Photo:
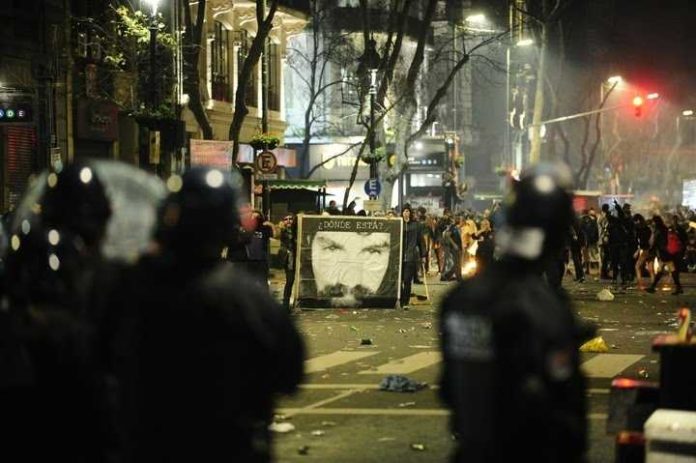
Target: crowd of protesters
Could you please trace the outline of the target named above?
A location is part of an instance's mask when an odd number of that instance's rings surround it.
[[[621,293],[632,287],[654,293],[662,279],[669,275],[673,283],[673,295],[684,293],[679,274],[686,272],[696,272],[696,212],[684,207],[669,210],[657,208],[639,213],[632,211],[631,204],[607,203],[597,210],[592,207],[578,213],[568,232],[566,249],[563,255],[563,274],[571,274],[575,282],[582,283],[590,277],[610,283],[616,292]],[[439,275],[440,281],[458,281],[487,267],[495,258],[495,231],[503,225],[500,203],[495,202],[491,208],[480,211],[465,209],[454,212],[448,209],[436,213],[423,207],[413,208],[407,202],[403,208],[410,211],[410,221],[417,223],[422,233],[424,265],[418,268],[413,283],[422,283],[423,271],[431,275]],[[335,201],[331,201],[324,214],[367,216],[364,210],[356,211],[355,200],[344,212],[339,209]],[[392,217],[401,217],[396,207],[383,215]]]

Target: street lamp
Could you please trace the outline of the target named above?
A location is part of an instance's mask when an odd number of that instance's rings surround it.
[[[150,25],[149,23],[150,41],[149,45],[150,51],[150,66],[149,97],[150,109],[154,111],[157,106],[157,91],[155,83],[156,77],[156,45],[158,28],[157,19],[157,11],[159,0],[144,0],[150,6],[151,10]]]
[[[377,169],[375,139],[375,97],[377,93],[377,73],[380,63],[380,57],[376,49],[376,41],[371,37],[366,44],[364,53],[359,59],[359,64],[357,72],[364,82],[369,72],[370,117],[369,128],[370,168],[370,185],[377,181]],[[370,199],[376,199],[376,195],[370,195]]]

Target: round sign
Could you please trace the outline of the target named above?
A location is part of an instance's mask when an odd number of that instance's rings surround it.
[[[371,197],[376,197],[380,195],[381,189],[381,185],[378,179],[370,179],[365,182],[364,186],[364,190],[367,195]]]
[[[256,166],[259,171],[263,173],[269,173],[274,172],[277,166],[277,160],[275,156],[272,152],[268,151],[264,151],[259,153],[256,160]]]

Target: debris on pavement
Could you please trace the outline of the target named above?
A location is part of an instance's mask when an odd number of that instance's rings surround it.
[[[425,445],[420,443],[414,443],[410,445],[410,448],[415,451],[425,451],[426,449]]]
[[[394,441],[397,439],[393,437],[382,437],[378,439],[378,442],[387,442]]]
[[[431,329],[432,327],[432,323],[428,322],[426,322],[421,324],[421,327],[425,329]]]
[[[591,353],[603,353],[608,352],[609,349],[604,339],[600,336],[595,338],[594,338],[584,344],[579,348],[580,352]]]
[[[309,446],[307,446],[305,445],[298,448],[298,454],[303,455],[307,455],[309,452]]]
[[[314,430],[309,433],[313,436],[319,437],[325,435],[326,433],[325,431],[321,430]]]
[[[650,377],[646,368],[642,368],[638,370],[638,376],[644,379],[648,379]]]
[[[358,328],[352,325],[350,327],[351,331],[358,332],[359,332]]]
[[[321,424],[321,426],[326,427],[332,427],[336,426],[336,423],[332,421],[322,421]]]
[[[389,375],[382,379],[380,386],[380,390],[394,392],[415,392],[428,387],[427,383],[423,383],[415,381],[407,377],[399,375]]]
[[[371,345],[373,344],[372,339],[366,338],[362,338],[360,344],[363,345]]]
[[[404,402],[399,404],[398,406],[401,408],[409,407],[417,405],[415,404],[417,403],[412,401],[410,402]]]
[[[291,423],[285,422],[273,422],[268,426],[269,431],[279,433],[288,433],[295,430],[295,426]]]
[[[610,290],[605,288],[598,292],[596,296],[599,301],[613,301],[614,299],[614,295]]]

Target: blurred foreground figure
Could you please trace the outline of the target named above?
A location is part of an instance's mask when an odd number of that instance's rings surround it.
[[[288,315],[250,276],[220,260],[221,249],[232,240],[230,235],[239,224],[238,195],[229,174],[213,169],[193,168],[181,176],[172,176],[167,183],[170,194],[162,205],[156,237],[159,250],[140,260],[120,303],[124,314],[116,341],[117,367],[123,388],[123,428],[126,432],[126,462],[203,462],[220,461],[265,462],[270,460],[270,438],[268,428],[272,415],[275,393],[293,393],[302,377],[303,349],[300,338]]]
[[[458,439],[458,447],[452,461],[469,463],[518,461],[553,462],[582,462],[586,444],[584,379],[579,369],[578,348],[581,334],[568,302],[545,282],[542,276],[547,260],[557,255],[565,244],[566,234],[573,218],[568,176],[560,167],[539,165],[526,172],[515,185],[506,203],[506,225],[497,233],[496,241],[501,256],[480,274],[459,284],[444,300],[441,319],[442,344],[444,363],[441,392],[444,400],[453,409],[452,428]]]
[[[18,461],[57,461],[90,462],[114,461],[118,451],[111,404],[114,397],[100,354],[97,322],[90,297],[93,286],[96,263],[100,258],[99,250],[111,209],[102,184],[93,170],[86,165],[72,164],[59,172],[47,174],[37,188],[41,195],[25,197],[32,204],[25,215],[18,215],[10,236],[6,267],[7,296],[0,318],[0,396],[6,453],[15,455]]]

